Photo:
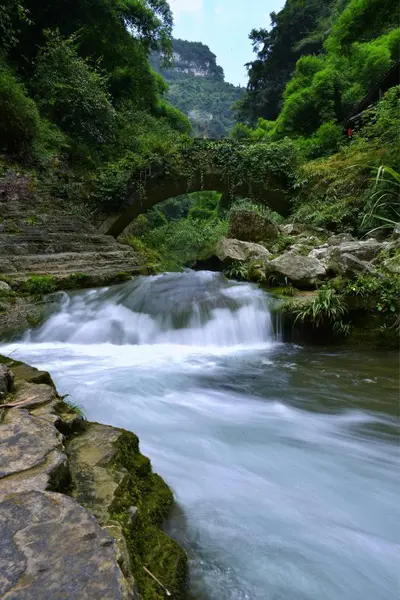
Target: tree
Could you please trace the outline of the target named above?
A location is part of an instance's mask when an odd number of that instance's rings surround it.
[[[43,113],[64,131],[80,142],[90,145],[103,144],[110,141],[114,134],[116,112],[111,103],[111,98],[107,90],[107,80],[98,72],[90,68],[87,62],[78,56],[75,47],[75,38],[63,39],[59,33],[48,33],[48,41],[39,53],[37,61],[37,68],[34,80],[34,86],[39,106]]]

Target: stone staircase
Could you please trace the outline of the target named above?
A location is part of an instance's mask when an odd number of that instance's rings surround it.
[[[45,202],[27,189],[27,179],[15,176],[11,183],[4,180],[0,181],[0,274],[9,277],[23,279],[33,275],[51,275],[61,279],[76,273],[85,273],[95,280],[98,276],[100,281],[119,273],[137,274],[145,269],[142,256],[134,252],[129,246],[120,244],[110,236],[100,234],[98,229],[85,219],[76,216],[65,214],[61,201],[53,200]]]

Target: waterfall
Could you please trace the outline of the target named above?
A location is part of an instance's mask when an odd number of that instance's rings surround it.
[[[149,277],[142,277],[111,289],[93,290],[63,295],[59,312],[53,315],[38,329],[28,334],[30,342],[58,342],[76,344],[149,345],[169,344],[202,347],[228,347],[261,345],[273,340],[273,329],[268,303],[268,297],[254,286],[245,283],[229,282],[222,274],[207,272],[188,272],[184,273],[170,273]]]

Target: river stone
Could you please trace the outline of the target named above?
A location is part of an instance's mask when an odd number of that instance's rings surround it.
[[[265,247],[258,244],[247,242],[235,239],[222,238],[217,246],[216,255],[225,267],[235,262],[246,262],[252,260],[259,261],[263,263],[271,257],[271,254]]]
[[[228,238],[241,240],[247,242],[275,242],[279,234],[279,230],[277,226],[271,223],[267,217],[251,211],[245,210],[240,210],[232,213],[229,220]]]
[[[334,259],[339,254],[350,254],[363,261],[370,261],[374,259],[384,247],[384,245],[375,239],[372,238],[364,241],[358,241],[360,240],[344,242],[335,247],[333,257]]]
[[[0,364],[0,404],[4,400],[8,393],[12,390],[14,379],[13,374],[10,370],[6,365]]]
[[[373,274],[377,271],[367,262],[361,260],[355,256],[345,253],[343,254],[334,252],[331,256],[329,264],[329,269],[338,275],[349,277],[360,274]]]
[[[0,597],[4,600],[67,600],[71,599],[100,600],[138,600],[138,594],[129,586],[118,565],[114,539],[100,527],[95,518],[70,497],[55,493],[34,491],[15,495],[0,503]]]
[[[6,282],[2,281],[0,281],[0,292],[4,292],[8,293],[11,292],[11,288]]]
[[[302,256],[290,251],[281,255],[275,259],[267,263],[266,267],[267,273],[274,275],[281,279],[285,278],[297,287],[305,289],[315,288],[316,283],[324,278],[326,274],[326,270],[322,262],[315,258],[308,256]]]

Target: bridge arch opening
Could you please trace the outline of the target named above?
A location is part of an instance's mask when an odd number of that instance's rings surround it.
[[[290,205],[287,194],[281,189],[250,189],[248,184],[244,183],[232,190],[229,181],[224,180],[220,174],[209,173],[196,176],[190,183],[186,178],[152,179],[147,182],[144,190],[134,190],[128,199],[120,213],[110,216],[103,230],[107,234],[116,238],[120,236],[132,221],[155,206],[171,198],[178,198],[196,192],[215,191],[232,200],[236,197],[247,198],[251,197],[262,202],[283,216],[288,216]]]

